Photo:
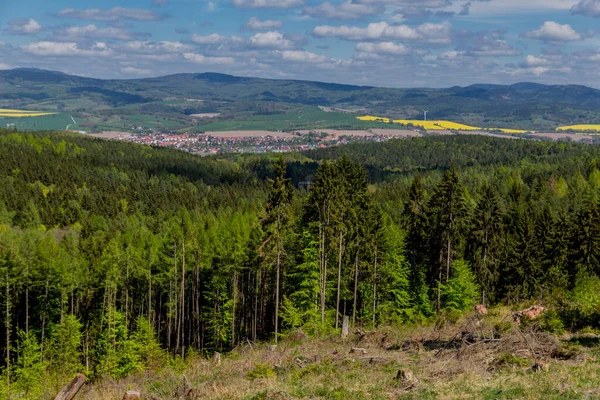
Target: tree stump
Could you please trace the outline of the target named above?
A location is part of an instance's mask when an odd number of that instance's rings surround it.
[[[344,316],[343,318],[342,329],[342,338],[346,338],[349,334],[349,318],[348,316]]]
[[[419,383],[418,379],[414,376],[413,372],[408,369],[400,369],[397,374],[396,376],[396,380],[401,384],[402,388],[406,390],[414,387]]]
[[[215,352],[213,356],[213,364],[217,367],[219,367],[221,364],[221,354],[219,352]]]
[[[78,373],[68,385],[64,387],[61,391],[55,398],[55,400],[72,400],[76,395],[85,382],[86,380],[85,375]]]

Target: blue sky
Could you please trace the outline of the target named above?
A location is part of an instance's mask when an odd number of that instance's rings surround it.
[[[583,84],[600,88],[600,0],[218,0],[106,0],[102,2],[81,0],[0,0],[0,69],[31,67],[56,70],[78,75],[106,78],[138,78],[185,72],[219,72],[245,76],[300,79],[394,87],[444,87],[477,83],[507,83],[530,81],[554,84]]]

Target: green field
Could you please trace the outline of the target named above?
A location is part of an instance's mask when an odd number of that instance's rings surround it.
[[[337,128],[342,129],[360,129],[379,128],[402,129],[397,125],[389,124],[372,121],[359,121],[354,114],[330,112],[325,112],[314,106],[304,106],[287,113],[267,115],[255,115],[233,120],[211,122],[198,125],[197,130],[201,132],[212,131],[245,130],[256,130],[287,131],[305,129],[324,129],[328,128],[333,129]]]
[[[18,118],[10,117],[0,117],[0,127],[5,128],[13,127],[19,130],[65,130],[70,125],[69,129],[78,129],[78,126],[73,124],[70,114],[64,113],[37,117],[22,117]]]

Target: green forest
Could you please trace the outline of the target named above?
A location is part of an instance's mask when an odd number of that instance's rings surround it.
[[[276,344],[283,333],[300,330],[314,337],[339,332],[345,315],[353,327],[433,324],[441,318],[453,319],[481,303],[488,305],[539,302],[553,306],[545,321],[547,330],[600,328],[600,147],[584,144],[511,140],[480,136],[431,137],[349,145],[297,154],[200,157],[172,150],[55,132],[30,133],[0,130],[0,333],[1,373],[0,398],[42,398],[48,387],[60,386],[78,371],[92,379],[119,378],[160,365],[178,366],[191,356],[210,356],[216,351],[226,352],[241,344],[267,341]]]

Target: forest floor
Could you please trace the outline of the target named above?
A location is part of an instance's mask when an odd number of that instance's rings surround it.
[[[533,324],[524,327],[513,322],[511,309],[501,308],[493,310],[486,316],[471,315],[453,323],[439,321],[434,325],[422,327],[384,328],[372,331],[357,330],[344,339],[337,337],[312,339],[300,332],[295,332],[282,339],[277,345],[244,343],[223,357],[220,363],[204,358],[189,358],[187,362],[130,377],[121,381],[103,380],[85,386],[75,399],[121,399],[126,390],[138,390],[148,399],[463,399],[577,399],[600,398],[600,336],[590,333],[554,335],[542,332]]]

